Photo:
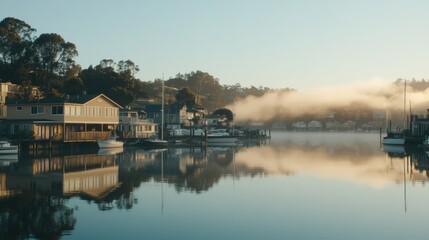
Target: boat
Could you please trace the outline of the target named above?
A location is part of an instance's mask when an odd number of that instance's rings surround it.
[[[147,139],[142,140],[136,145],[146,148],[154,149],[163,148],[167,148],[168,146],[168,141],[161,139],[160,139],[155,136],[153,136]]]
[[[214,144],[218,146],[235,146],[239,144],[237,137],[231,136],[227,131],[226,133],[226,129],[215,129],[208,131],[207,135],[205,139],[206,140],[208,145],[214,145]]]
[[[403,120],[403,131],[401,132],[387,132],[387,136],[383,137],[382,142],[382,144],[387,145],[402,145],[406,144],[406,137],[405,133],[406,127],[406,117],[405,113],[406,109],[406,80],[404,80],[404,101]]]
[[[6,141],[0,141],[0,155],[9,155],[18,154],[18,146],[14,145],[11,145],[10,142]]]
[[[97,142],[99,147],[102,148],[116,148],[123,147],[124,143],[125,142],[120,141],[117,141],[115,136],[111,137],[106,138],[108,139],[102,140],[98,140]]]
[[[405,143],[405,138],[404,134],[400,133],[397,133],[389,132],[386,137],[383,137],[382,142],[385,145],[404,145]]]
[[[402,157],[406,156],[406,151],[404,145],[400,145],[387,144],[383,145],[383,149],[389,156],[394,157]]]
[[[161,139],[160,139],[155,135],[152,136],[146,139],[142,140],[138,143],[137,142],[137,146],[140,146],[144,148],[154,149],[158,149],[167,148],[168,146],[168,141],[167,141],[163,139],[164,133],[164,78],[163,76],[162,83],[162,98],[161,102],[162,106],[161,115],[161,128],[160,126],[161,132]]]
[[[213,130],[209,130],[207,134],[207,137],[223,137],[230,136],[230,134],[225,130],[227,129],[211,129]]]

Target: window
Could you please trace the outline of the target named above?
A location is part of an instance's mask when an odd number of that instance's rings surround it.
[[[16,111],[22,111],[23,109],[23,107],[21,106],[17,106],[16,109]]]
[[[60,115],[64,114],[64,107],[62,106],[52,106],[52,115]]]
[[[32,106],[31,109],[31,114],[35,115],[36,114],[44,114],[45,112],[45,108],[42,106]]]
[[[37,114],[37,107],[36,106],[32,106],[31,109],[31,114]]]

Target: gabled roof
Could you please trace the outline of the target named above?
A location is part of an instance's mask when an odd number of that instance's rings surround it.
[[[115,105],[122,109],[122,107],[118,104],[103,94],[96,95],[94,94],[92,95],[81,95],[64,97],[50,98],[46,98],[35,100],[23,100],[11,99],[7,99],[6,103],[7,105],[34,104],[60,104],[69,103],[80,104],[84,104],[98,97],[104,97]]]

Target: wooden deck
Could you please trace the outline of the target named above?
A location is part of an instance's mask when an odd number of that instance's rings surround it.
[[[65,134],[64,139],[63,138],[63,134],[57,134],[51,137],[51,139],[37,138],[33,140],[37,141],[44,141],[49,140],[59,142],[57,141],[72,142],[84,142],[101,140],[106,139],[110,136],[110,132],[96,132],[92,131],[90,132],[70,132]]]

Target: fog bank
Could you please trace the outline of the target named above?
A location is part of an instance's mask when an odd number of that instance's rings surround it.
[[[226,107],[234,112],[236,121],[255,121],[262,122],[271,120],[274,118],[292,118],[299,117],[311,114],[316,114],[320,115],[325,114],[335,109],[352,108],[358,106],[382,110],[389,109],[389,111],[402,110],[404,105],[404,84],[395,84],[382,79],[370,79],[370,80],[362,82],[339,86],[335,86],[303,90],[299,90],[292,92],[287,92],[279,90],[274,90],[260,97],[250,96],[244,99],[237,101],[233,104]],[[415,93],[410,87],[407,87],[407,112],[409,107],[409,101],[412,101],[412,106],[423,106],[427,101],[428,91]]]

